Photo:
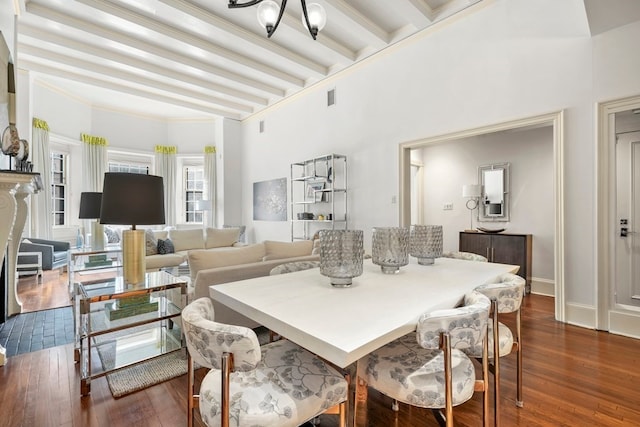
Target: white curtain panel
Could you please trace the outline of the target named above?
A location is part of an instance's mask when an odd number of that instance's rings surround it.
[[[43,188],[41,191],[31,197],[32,233],[36,237],[44,239],[53,239],[53,234],[52,226],[53,224],[52,212],[53,208],[52,204],[51,183],[51,160],[49,146],[49,129],[48,125],[44,120],[33,118],[32,127],[32,147],[34,172],[39,172],[42,180]]]
[[[104,175],[108,167],[107,146],[107,142],[106,138],[82,134],[83,148],[83,192],[102,192],[103,186]]]
[[[212,208],[206,217],[206,227],[216,227],[216,172],[217,174],[216,165],[216,146],[206,146],[204,150],[205,151],[204,158],[205,198],[212,201]]]
[[[163,177],[164,187],[165,224],[169,226],[175,226],[176,222],[176,206],[177,154],[177,147],[173,146],[161,146],[157,145],[155,148],[155,155],[156,175]]]

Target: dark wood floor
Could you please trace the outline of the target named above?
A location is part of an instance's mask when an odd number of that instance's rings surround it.
[[[532,295],[525,298],[523,319],[524,353],[524,409],[514,407],[515,380],[513,355],[502,359],[502,426],[640,426],[640,375],[637,367],[640,363],[640,341],[559,323],[553,319],[553,298]],[[0,427],[80,426],[84,427],[149,426],[186,426],[186,375],[119,399],[112,399],[105,378],[93,380],[91,396],[80,398],[78,369],[73,360],[72,345],[10,357],[6,366],[0,368]],[[359,427],[370,426],[437,426],[429,411],[402,405],[398,414],[391,411],[389,399],[370,389],[367,402],[361,401],[357,417]],[[479,395],[470,401],[454,409],[456,426],[479,426],[481,409]],[[331,427],[337,426],[336,416],[323,415],[321,425]]]

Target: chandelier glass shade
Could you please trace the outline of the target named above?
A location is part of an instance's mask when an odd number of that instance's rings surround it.
[[[282,0],[281,6],[272,0],[251,0],[241,3],[236,0],[229,0],[228,8],[240,8],[252,6],[258,4],[257,13],[258,21],[262,27],[266,29],[268,37],[271,37],[275,32],[282,19],[287,4],[287,0]],[[302,12],[301,18],[303,25],[309,32],[314,40],[316,39],[318,32],[322,30],[326,23],[326,13],[323,7],[317,3],[311,3],[307,5],[305,0],[301,0]]]

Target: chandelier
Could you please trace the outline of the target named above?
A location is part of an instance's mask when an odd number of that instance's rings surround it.
[[[229,0],[228,8],[240,8],[252,6],[258,4],[257,15],[258,20],[261,26],[266,29],[269,38],[273,35],[282,19],[287,2],[287,0],[282,0],[282,4],[280,7],[274,0],[249,0],[244,3],[239,3],[238,0]],[[312,3],[307,6],[306,1],[301,0],[302,12],[302,20],[303,26],[307,28],[313,39],[315,40],[319,31],[322,30],[326,23],[326,13],[323,7],[317,3]]]

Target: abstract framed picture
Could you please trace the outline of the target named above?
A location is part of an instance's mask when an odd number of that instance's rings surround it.
[[[287,178],[280,178],[271,180],[258,182],[253,183],[253,219],[265,221],[287,221]]]

